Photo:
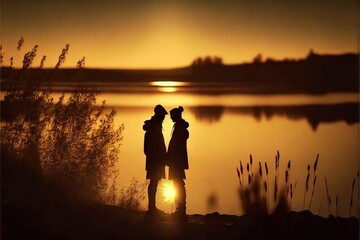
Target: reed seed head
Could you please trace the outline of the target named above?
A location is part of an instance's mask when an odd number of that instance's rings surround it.
[[[59,57],[57,64],[55,66],[56,70],[57,69],[64,63],[66,59],[66,55],[68,54],[69,48],[69,44],[66,44]]]
[[[2,44],[0,44],[0,65],[4,64],[3,63],[3,59],[5,54],[2,50]]]
[[[32,64],[33,61],[36,56],[38,48],[38,45],[35,45],[33,49],[29,52],[24,55],[23,64],[23,69],[25,69],[29,68]]]
[[[268,174],[268,169],[267,162],[265,162],[265,170],[267,176]]]
[[[318,153],[314,164],[314,172],[316,172],[316,170],[318,162],[319,155]]]
[[[80,68],[81,69],[85,67],[85,57],[82,58],[82,59],[77,62],[77,68]]]
[[[336,195],[335,200],[335,205],[337,209],[338,203],[338,195]]]
[[[45,61],[47,57],[45,56],[47,55],[44,55],[41,60],[40,67],[41,68],[45,67],[44,66]]]
[[[21,36],[18,42],[17,49],[19,52],[24,42],[24,40],[23,36]]]
[[[317,176],[315,176],[313,182],[313,186],[315,186],[316,182]]]
[[[307,192],[308,190],[308,186],[310,175],[310,173],[308,172],[306,180],[306,185],[305,183],[306,189]]]
[[[355,183],[355,179],[354,177],[352,184],[352,189],[354,189]]]
[[[267,182],[265,180],[264,185],[265,192],[267,192]]]

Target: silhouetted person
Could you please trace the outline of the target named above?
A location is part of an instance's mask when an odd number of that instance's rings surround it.
[[[168,149],[167,159],[167,163],[169,167],[169,179],[173,180],[177,193],[175,198],[176,210],[175,214],[184,217],[186,216],[186,199],[185,180],[186,178],[185,173],[185,169],[189,168],[188,162],[187,145],[187,140],[189,137],[189,131],[186,129],[189,127],[189,123],[185,121],[182,117],[183,107],[173,108],[170,112],[170,116],[174,123],[172,134],[169,144]]]
[[[145,121],[143,126],[143,130],[145,130],[144,143],[144,152],[146,156],[146,172],[147,170],[146,178],[151,180],[148,187],[148,209],[149,213],[157,213],[162,212],[156,208],[156,194],[158,183],[160,179],[165,178],[165,168],[166,152],[166,148],[162,131],[162,123],[166,115],[168,114],[164,107],[160,105],[156,105],[154,109],[155,114],[150,119]]]

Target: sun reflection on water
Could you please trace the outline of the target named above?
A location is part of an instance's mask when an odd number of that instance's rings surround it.
[[[165,87],[174,87],[187,86],[190,84],[186,82],[172,81],[154,81],[150,83],[152,86]]]
[[[160,90],[158,91],[170,93],[175,92],[176,92],[177,89],[174,87],[161,87],[157,89]]]
[[[188,86],[189,84],[188,82],[170,81],[154,81],[149,84],[152,86],[158,87],[158,89],[160,92],[164,92],[169,93],[176,92],[180,86],[181,87]]]

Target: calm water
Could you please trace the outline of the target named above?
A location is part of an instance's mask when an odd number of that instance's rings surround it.
[[[326,177],[332,204],[332,215],[349,216],[349,211],[352,181],[356,178],[353,202],[359,203],[359,180],[356,176],[359,166],[359,94],[331,94],[310,96],[306,95],[247,95],[231,94],[221,90],[219,94],[207,95],[189,91],[190,87],[180,83],[172,85],[170,81],[166,87],[155,84],[151,87],[141,84],[128,86],[131,91],[100,94],[97,99],[98,104],[106,99],[106,105],[117,110],[115,125],[125,124],[123,144],[120,149],[119,176],[118,183],[120,187],[127,186],[134,177],[145,182],[145,157],[143,153],[143,122],[153,116],[153,107],[157,104],[162,104],[167,110],[182,105],[185,109],[183,116],[189,123],[190,137],[188,141],[188,149],[190,169],[186,172],[187,206],[187,214],[204,214],[217,211],[223,214],[243,215],[238,195],[239,183],[236,171],[240,161],[245,165],[249,160],[249,154],[253,156],[253,172],[258,172],[259,162],[269,164],[269,191],[273,193],[274,185],[275,152],[280,151],[280,184],[284,184],[287,162],[291,160],[290,182],[296,186],[291,204],[292,210],[299,211],[303,210],[305,186],[308,163],[312,167],[317,155],[320,155],[317,171],[317,178],[311,210],[315,214],[328,216],[329,212],[325,183]],[[174,212],[174,203],[166,201],[163,194],[165,186],[169,184],[168,179],[160,182],[157,198],[157,207],[167,212]],[[163,133],[167,144],[171,138],[172,120],[167,116],[163,124]],[[351,215],[358,216],[358,203],[351,208]],[[306,195],[305,204],[307,210],[312,187]],[[180,87],[187,87],[186,90],[176,91]],[[313,172],[311,172],[310,187],[313,180]],[[213,204],[209,206],[209,198],[213,199]],[[211,86],[212,90],[221,86]],[[57,100],[60,94],[54,94]],[[269,206],[273,209],[273,200]],[[143,203],[146,208],[147,198]]]
[[[248,163],[250,153],[254,158],[253,171],[258,172],[259,160],[263,165],[266,160],[269,167],[269,189],[273,192],[274,167],[276,150],[280,151],[280,183],[284,183],[286,165],[291,160],[290,182],[296,185],[291,205],[292,209],[298,211],[303,210],[303,203],[307,170],[307,164],[313,166],[316,156],[320,154],[317,172],[317,178],[311,211],[316,214],[327,216],[329,212],[327,202],[325,183],[326,177],[333,206],[332,211],[334,215],[348,216],[352,182],[358,171],[359,149],[358,94],[334,94],[318,96],[288,95],[264,96],[236,95],[206,95],[171,93],[158,93],[126,94],[119,93],[115,94],[100,94],[98,101],[106,100],[107,105],[117,110],[116,124],[125,123],[124,140],[120,150],[120,170],[119,185],[126,186],[134,176],[141,181],[145,181],[145,157],[143,153],[143,141],[144,133],[142,129],[143,122],[153,116],[153,107],[160,102],[167,110],[182,105],[185,109],[183,116],[190,124],[188,146],[190,168],[187,172],[186,186],[187,190],[187,213],[192,214],[204,214],[217,211],[223,214],[243,215],[238,194],[239,183],[236,172],[240,159],[243,164]],[[162,193],[163,185],[168,182],[165,180],[160,183],[157,199],[159,209],[171,212],[175,209],[173,203],[165,202]],[[167,116],[163,124],[165,140],[167,144],[171,136],[172,120]],[[354,205],[351,214],[357,216],[358,206]],[[207,202],[211,195],[215,202],[211,207]],[[358,203],[358,189],[354,195],[354,201]],[[310,193],[306,195],[306,206],[308,206]],[[335,205],[336,196],[338,196],[338,211]],[[356,104],[338,105],[338,103],[352,103]],[[359,186],[356,179],[355,190]],[[312,174],[310,181],[312,186]]]

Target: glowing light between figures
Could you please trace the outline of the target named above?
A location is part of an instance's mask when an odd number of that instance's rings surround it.
[[[164,202],[169,203],[174,203],[175,199],[176,191],[174,187],[172,182],[164,182],[162,185],[162,193]]]

